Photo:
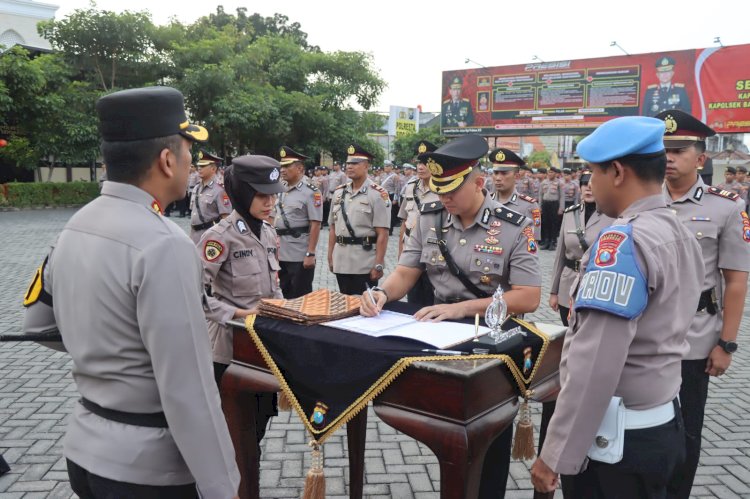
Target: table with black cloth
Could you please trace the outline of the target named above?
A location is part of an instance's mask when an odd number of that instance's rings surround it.
[[[503,361],[496,358],[461,358],[414,360],[431,355],[421,351],[425,344],[392,336],[378,338],[319,325],[305,326],[263,317],[256,317],[250,334],[243,322],[231,321],[234,331],[234,360],[222,379],[221,397],[241,474],[240,498],[259,498],[259,459],[255,433],[256,392],[278,392],[283,385],[294,393],[292,400],[312,437],[321,442],[345,423],[347,430],[351,498],[362,498],[367,410],[367,400],[372,400],[375,413],[385,423],[425,444],[435,453],[440,465],[442,498],[472,498],[477,496],[484,455],[491,442],[511,424],[518,410],[519,382]],[[559,390],[558,371],[563,339],[561,335],[548,342],[526,388],[533,391],[532,399],[543,402],[555,399]],[[527,339],[519,336],[506,354],[522,366]],[[418,308],[401,301],[386,305],[390,311],[413,314]],[[310,417],[321,405],[327,409],[322,422]],[[471,351],[475,343],[468,342],[453,349]],[[394,370],[406,357],[415,362]],[[553,495],[535,494],[539,499]]]

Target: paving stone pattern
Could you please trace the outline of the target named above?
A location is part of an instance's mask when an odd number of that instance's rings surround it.
[[[0,343],[0,451],[13,469],[0,479],[0,499],[64,498],[75,497],[69,488],[61,446],[68,414],[78,396],[70,375],[71,364],[67,355],[30,343]],[[740,349],[728,374],[719,380],[712,379],[706,415],[702,458],[693,492],[694,497],[750,498],[750,350],[743,341],[750,325],[750,308],[747,303],[741,329]],[[35,269],[43,259],[48,246],[76,209],[50,209],[9,212],[0,212],[0,333],[20,333],[22,321],[21,298]],[[370,411],[368,418],[364,494],[370,498],[405,498],[430,499],[439,497],[439,468],[435,457],[427,447],[385,425]],[[309,460],[307,440],[301,423],[289,413],[282,413],[272,421],[264,440],[260,482],[262,498],[300,497]],[[324,445],[328,499],[348,498],[348,463],[344,429],[339,431]],[[506,498],[532,498],[528,462],[513,462],[511,466]],[[553,254],[542,250],[543,304],[530,318],[547,322],[559,322],[557,314],[546,305]],[[324,264],[316,267],[315,286],[336,289],[336,280]],[[386,273],[396,265],[396,239],[391,238],[386,260]],[[317,253],[325,258],[328,238],[325,229]],[[540,407],[535,403],[534,421],[538,425]],[[187,219],[172,218],[187,230]]]

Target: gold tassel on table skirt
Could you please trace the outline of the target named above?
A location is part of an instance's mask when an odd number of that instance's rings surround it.
[[[306,476],[303,495],[303,499],[325,499],[325,477],[323,467],[323,459],[322,446],[316,440],[312,440],[309,444],[312,448],[312,458],[311,467]]]
[[[519,418],[515,430],[514,440],[511,455],[514,460],[532,460],[536,455],[534,444],[534,432],[528,400],[534,392],[528,391],[524,394],[524,398],[519,411]]]
[[[292,406],[285,392],[282,390],[278,392],[278,403],[277,403],[279,411],[284,411],[284,412],[292,410]]]

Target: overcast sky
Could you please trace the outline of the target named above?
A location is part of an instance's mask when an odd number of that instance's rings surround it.
[[[191,1],[184,2],[144,0],[97,0],[97,8],[118,11],[125,9],[150,11],[155,23],[164,24],[173,16],[186,23],[213,12],[220,3],[228,13],[241,6],[265,16],[281,13],[300,23],[310,43],[327,50],[364,51],[373,54],[375,67],[388,85],[375,110],[387,111],[390,105],[409,106],[421,105],[424,111],[440,111],[442,71],[475,67],[474,63],[465,64],[466,57],[486,67],[530,63],[535,55],[544,61],[623,55],[619,48],[609,46],[613,40],[630,53],[658,52],[714,46],[714,38],[719,35],[724,46],[750,43],[750,30],[747,23],[750,7],[748,0],[722,0],[707,4],[697,4],[636,0],[625,2],[611,2],[604,0],[571,0],[564,2],[545,0],[512,2],[468,0],[441,2],[445,7],[436,9],[438,2],[417,0],[382,0],[375,2],[288,0],[257,2],[224,1],[215,3]],[[41,0],[60,5],[57,19],[88,5],[88,0]]]

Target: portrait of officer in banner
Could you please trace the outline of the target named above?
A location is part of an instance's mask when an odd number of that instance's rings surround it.
[[[675,61],[672,57],[666,56],[662,56],[657,59],[656,64],[656,73],[659,83],[648,86],[644,96],[642,108],[642,114],[646,116],[654,116],[665,110],[672,109],[677,109],[689,113],[691,112],[691,104],[684,83],[673,83]]]
[[[474,121],[473,111],[469,99],[462,97],[463,79],[456,75],[451,81],[449,89],[450,98],[443,101],[442,108],[442,127],[457,127],[462,128],[473,125]]]

